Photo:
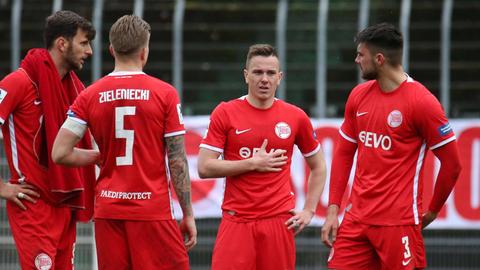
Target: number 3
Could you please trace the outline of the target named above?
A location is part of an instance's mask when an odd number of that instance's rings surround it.
[[[403,238],[402,236],[402,243],[403,243],[405,247],[404,258],[406,259],[410,257],[411,255],[409,247],[409,243],[408,236],[404,236]]]
[[[136,107],[132,106],[125,107],[115,107],[115,138],[121,138],[126,139],[126,143],[125,156],[120,156],[116,157],[116,165],[118,166],[133,165],[133,155],[134,130],[124,130],[124,117],[127,115],[135,115]]]

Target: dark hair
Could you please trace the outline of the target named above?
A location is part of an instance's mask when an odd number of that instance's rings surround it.
[[[65,10],[61,10],[63,11],[58,11],[46,18],[46,21],[44,35],[44,39],[45,47],[48,49],[52,48],[55,39],[59,37],[63,37],[70,40],[75,36],[79,28],[86,32],[87,32],[87,38],[92,41],[95,37],[96,32],[94,28],[90,22],[81,16],[71,11]]]
[[[123,55],[129,55],[138,51],[143,47],[147,46],[151,32],[151,28],[149,24],[141,18],[135,15],[124,15],[115,22],[110,29],[109,36],[110,42],[112,46],[116,53]]]
[[[255,56],[266,56],[264,57],[274,56],[278,58],[277,52],[275,48],[271,45],[267,44],[255,44],[249,47],[249,49],[246,61],[246,66],[244,67],[248,68],[250,60]]]
[[[390,64],[394,66],[402,64],[403,44],[403,38],[401,33],[396,27],[391,24],[387,23],[381,23],[379,24],[373,25],[366,28],[357,34],[355,38],[355,42],[357,45],[361,43],[365,43],[371,52],[380,52],[384,54],[386,59]]]

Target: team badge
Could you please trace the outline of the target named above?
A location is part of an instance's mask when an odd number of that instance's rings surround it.
[[[401,125],[403,118],[401,111],[395,110],[391,112],[390,113],[388,116],[387,122],[390,127],[395,128]]]
[[[278,137],[282,139],[287,139],[291,134],[291,129],[289,125],[287,123],[283,122],[280,122],[276,124],[275,128],[275,132]]]
[[[48,255],[44,253],[41,253],[37,255],[34,262],[37,270],[47,270],[51,269],[52,265],[52,260]]]

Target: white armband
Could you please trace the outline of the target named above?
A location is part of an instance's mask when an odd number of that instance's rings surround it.
[[[84,138],[83,137],[87,129],[87,125],[85,124],[68,117],[64,123],[61,128],[67,129],[68,130],[72,132],[80,138]]]

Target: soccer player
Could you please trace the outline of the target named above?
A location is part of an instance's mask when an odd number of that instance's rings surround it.
[[[101,167],[100,174],[96,186],[95,217],[95,232],[99,269],[189,269],[189,261],[187,251],[196,244],[196,228],[191,204],[190,181],[184,143],[185,130],[177,91],[170,85],[141,71],[148,60],[150,32],[150,25],[136,15],[125,15],[117,20],[112,26],[109,33],[110,51],[115,59],[114,71],[87,88],[76,100],[72,106],[55,142],[52,157],[58,163],[73,166],[99,162]],[[165,158],[167,153],[170,176],[183,212],[183,219],[179,227],[174,218]],[[84,135],[89,126],[101,154],[83,151],[75,146]],[[182,234],[186,236],[185,243]]]
[[[326,220],[322,229],[322,240],[328,247],[332,246],[328,263],[329,269],[422,269],[426,267],[424,247],[421,230],[434,220],[453,188],[461,169],[455,137],[442,108],[438,101],[425,87],[405,73],[402,67],[403,39],[401,34],[393,25],[382,23],[365,28],[356,36],[357,54],[355,61],[360,68],[363,79],[368,80],[353,89],[346,103],[344,122],[341,126],[332,164],[329,200]],[[434,193],[427,212],[423,213],[422,192],[423,188],[422,171],[425,156],[429,148],[442,163],[435,185]],[[340,203],[346,187],[356,150],[358,152],[353,187],[342,224],[338,229],[338,215]]]
[[[280,83],[282,76],[276,51],[270,44],[257,44],[250,47],[247,57],[244,76],[248,89],[248,95],[218,105],[212,113],[208,131],[201,144],[198,160],[199,177],[206,178],[226,177],[226,185],[222,208],[223,215],[213,253],[212,270],[229,269],[242,269],[246,270],[263,269],[295,269],[295,251],[294,234],[299,233],[311,220],[324,187],[326,170],[324,158],[319,143],[316,139],[310,119],[300,108],[275,98],[275,92]],[[295,196],[293,192],[290,173],[291,158],[294,144],[302,151],[309,168],[308,191],[304,207],[301,211],[295,211]],[[224,159],[218,159],[221,154]]]
[[[9,183],[0,182],[0,197],[6,200],[7,213],[22,269],[72,269],[77,220],[88,221],[93,210],[93,193],[88,191],[88,186],[93,187],[95,179],[94,166],[77,169],[64,168],[53,163],[50,154],[56,134],[66,117],[65,113],[76,97],[85,88],[73,71],[82,69],[84,62],[93,53],[89,43],[95,36],[95,31],[90,22],[72,11],[59,11],[46,18],[44,37],[46,49],[35,48],[28,51],[19,68],[6,76],[0,83],[0,123],[2,127],[4,145],[11,176]],[[80,142],[81,147],[90,148],[91,144],[89,136]],[[81,210],[88,206],[90,210]]]

